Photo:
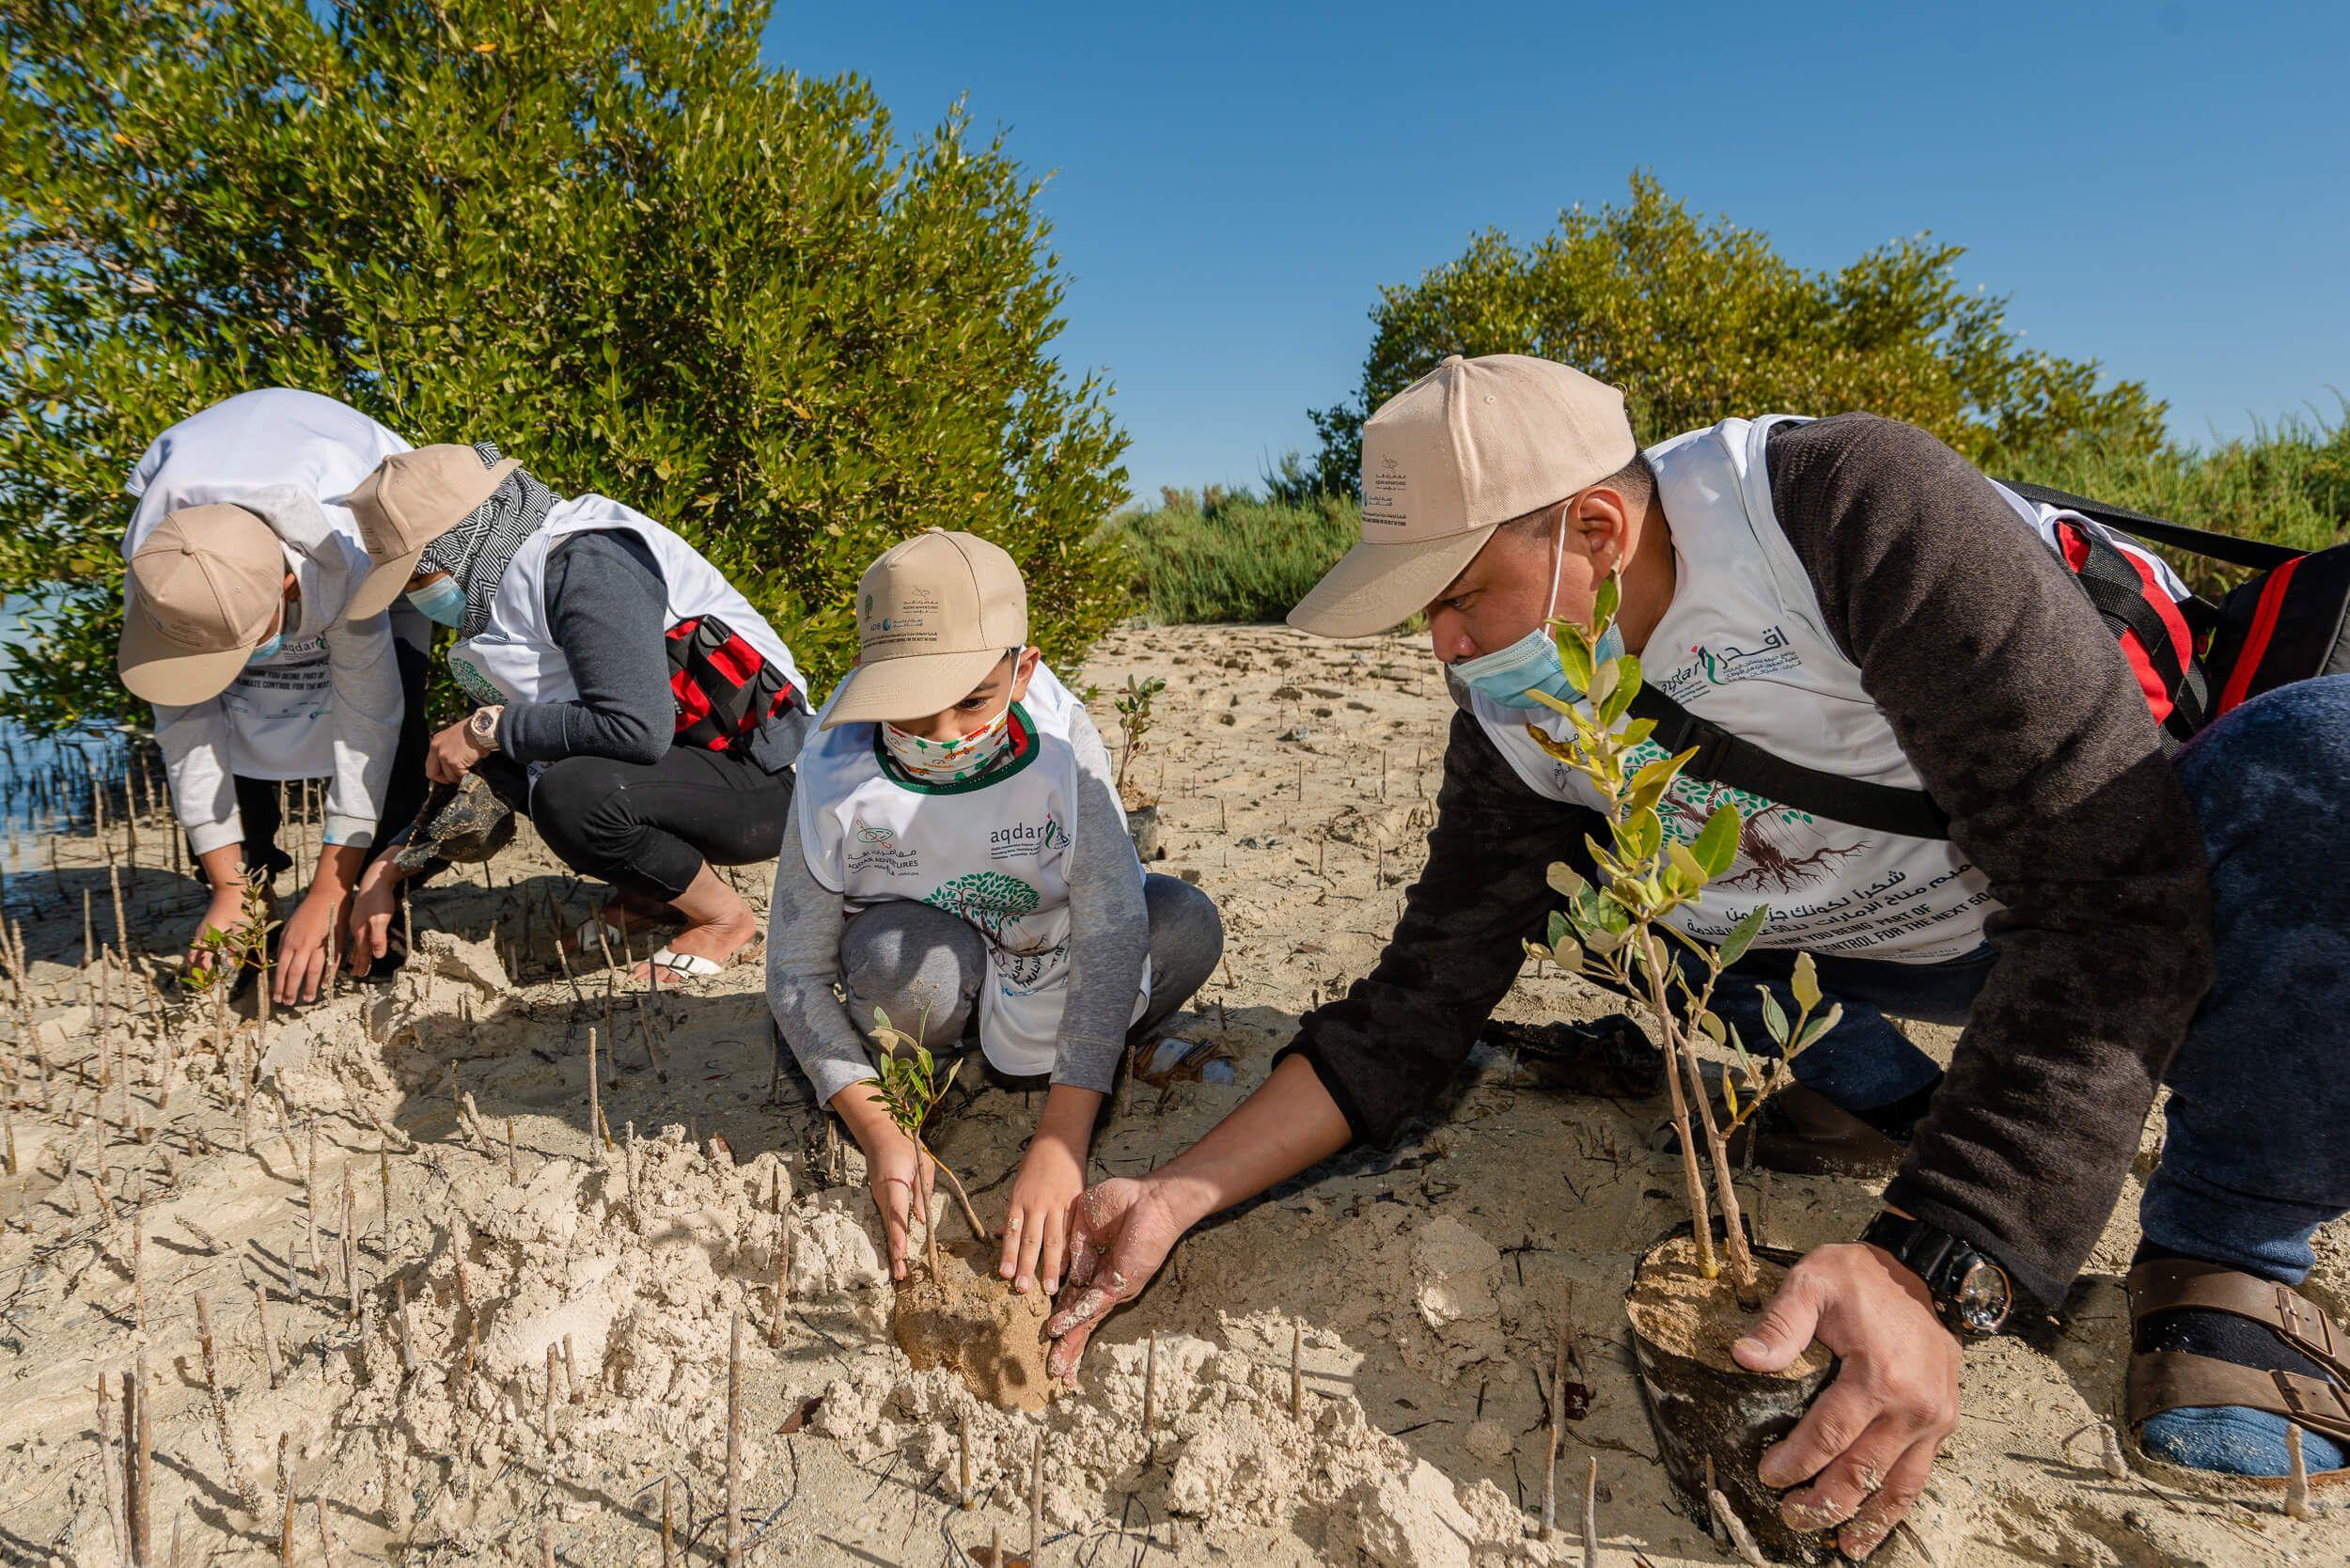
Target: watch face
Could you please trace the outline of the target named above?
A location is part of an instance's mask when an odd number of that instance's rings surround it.
[[[1963,1326],[1971,1333],[1996,1334],[2003,1325],[2012,1309],[2012,1289],[2004,1272],[1987,1260],[1978,1259],[1969,1265],[1953,1292],[1952,1304]]]

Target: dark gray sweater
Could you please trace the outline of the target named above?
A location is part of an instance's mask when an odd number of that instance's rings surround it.
[[[499,746],[524,764],[585,755],[650,764],[666,753],[675,728],[675,701],[669,682],[666,584],[650,548],[634,533],[614,529],[579,533],[558,543],[548,556],[544,585],[547,622],[567,661],[578,696],[571,701],[508,704],[499,722]]]
[[[2068,572],[1971,465],[1926,432],[1872,416],[1849,415],[1774,431],[1766,455],[1775,509],[1844,651],[2002,908],[1985,923],[1997,957],[1948,1074],[1886,1200],[1998,1258],[2021,1289],[2045,1304],[2057,1301],[2099,1235],[2135,1152],[2153,1095],[2211,977],[2212,941],[2201,836],[2124,659]],[[1521,967],[1521,937],[1536,935],[1553,903],[1544,870],[1601,828],[1595,814],[1537,795],[1518,778],[1472,717],[1453,719],[1427,867],[1372,974],[1306,1019],[1289,1051],[1306,1056],[1360,1138],[1386,1140],[1453,1074]]]

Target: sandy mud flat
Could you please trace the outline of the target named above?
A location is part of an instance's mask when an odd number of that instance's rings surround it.
[[[947,1367],[915,1372],[888,1332],[889,1295],[854,1147],[837,1148],[793,1072],[776,1073],[756,968],[650,1002],[596,964],[558,969],[551,932],[585,917],[591,897],[525,831],[494,864],[425,891],[408,973],[266,1021],[149,993],[202,901],[164,862],[165,824],[150,814],[137,835],[73,836],[9,880],[24,926],[43,1072],[25,1058],[10,1114],[16,1172],[0,1184],[0,1563],[118,1563],[121,1374],[147,1365],[150,1561],[261,1563],[278,1557],[290,1497],[293,1561],[659,1563],[665,1496],[676,1553],[723,1562],[729,1342],[742,1319],[738,1505],[752,1562],[966,1564],[1027,1546],[1034,1457],[1042,1441],[1042,1563],[1579,1563],[1585,1476],[1595,1458],[1602,1563],[1727,1561],[1665,1487],[1625,1348],[1622,1299],[1635,1257],[1674,1220],[1676,1168],[1650,1148],[1662,1101],[1565,1097],[1507,1050],[1484,1045],[1444,1111],[1393,1149],[1362,1152],[1190,1237],[1154,1287],[1096,1337],[1081,1388],[1029,1414],[979,1403]],[[1081,671],[1112,736],[1107,694],[1135,670],[1169,680],[1141,778],[1160,794],[1165,871],[1198,879],[1224,906],[1230,959],[1176,1029],[1231,1049],[1238,1082],[1129,1089],[1094,1150],[1096,1174],[1137,1173],[1203,1131],[1261,1078],[1302,1011],[1370,968],[1420,860],[1450,707],[1423,650],[1402,638],[1337,646],[1270,628],[1122,630]],[[1942,1565],[2345,1562],[2350,1513],[2293,1524],[2272,1496],[2224,1497],[2155,1473],[2107,1477],[2090,1423],[2118,1418],[2136,1174],[2063,1319],[1969,1353],[1964,1419],[1907,1532],[1877,1560]],[[1026,1096],[962,1082],[936,1142],[993,1224],[1037,1107]],[[1778,1178],[1758,1216],[1767,1241],[1798,1247],[1851,1236],[1872,1208],[1864,1182]],[[1590,1398],[1559,1449],[1559,1542],[1538,1542],[1550,1366],[1570,1286],[1576,1372]],[[1619,1005],[1556,973],[1523,978],[1502,1018],[1597,1020]],[[85,964],[84,892],[98,945],[113,945],[109,853],[121,884],[136,978]],[[2350,1235],[2326,1231],[2311,1295],[2350,1316]],[[1157,1335],[1154,1432],[1141,1435],[1145,1345]],[[589,1134],[589,1032],[609,1140]],[[197,1295],[211,1314],[217,1411],[198,1338]],[[1292,1337],[1302,1346],[1302,1406],[1292,1414]],[[233,1084],[249,1056],[258,1091],[240,1105]],[[776,1276],[790,1231],[789,1296],[778,1318]],[[958,1506],[966,1430],[974,1506]]]

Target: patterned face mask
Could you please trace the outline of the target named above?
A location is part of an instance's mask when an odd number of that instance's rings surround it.
[[[978,729],[956,739],[938,741],[925,740],[884,721],[880,732],[890,756],[903,770],[928,784],[948,784],[966,780],[984,773],[999,760],[1012,740],[1010,728],[1010,705],[1008,699],[1006,708]]]

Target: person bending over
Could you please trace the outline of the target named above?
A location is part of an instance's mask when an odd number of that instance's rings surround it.
[[[426,623],[412,608],[353,607],[370,563],[350,510],[331,502],[407,442],[356,410],[317,393],[266,387],[222,400],[164,430],[132,468],[124,489],[138,500],[123,541],[126,604],[118,670],[128,690],[152,703],[175,811],[212,894],[187,951],[190,979],[204,958],[203,933],[243,926],[248,878],[269,882],[294,863],[277,842],[283,781],[325,779],[322,844],[310,887],[278,936],[271,991],[280,1005],[316,999],[335,961],[334,947],[358,878],[414,817],[424,792]]]
[[[932,529],[884,553],[858,586],[859,665],[826,704],[800,764],[791,839],[779,858],[770,916],[768,989],[779,1033],[822,1100],[839,1115],[867,1155],[869,1187],[883,1214],[893,1277],[905,1278],[908,1202],[918,1193],[928,1215],[932,1174],[865,1082],[875,1071],[858,1029],[879,1011],[932,1050],[952,1050],[974,1032],[990,1072],[1012,1087],[1045,1088],[1042,1111],[1010,1192],[998,1268],[1021,1292],[1059,1287],[1071,1202],[1080,1190],[1091,1133],[1129,1042],[1148,1039],[1205,983],[1222,954],[1221,918],[1209,897],[1188,882],[1143,872],[1128,833],[1103,742],[1079,703],[1027,644],[1026,588],[1010,555],[983,539]]]
[[[362,609],[404,595],[426,616],[460,633],[446,657],[460,686],[481,706],[431,737],[426,770],[433,783],[452,783],[475,770],[507,804],[529,816],[554,853],[577,872],[611,883],[616,897],[596,918],[608,922],[622,911],[685,926],[635,972],[679,980],[714,975],[758,936],[754,914],[714,868],[762,862],[777,853],[791,795],[791,767],[808,717],[800,674],[782,638],[690,543],[652,519],[602,494],[560,497],[487,443],[432,446],[385,460],[348,497],[375,565],[359,599]],[[384,950],[398,870],[387,858],[371,870],[359,896],[369,936],[353,967]],[[591,920],[583,948],[595,950]]]
[[[1758,1164],[1817,1169],[1881,1144],[1895,1168],[1875,1219],[1798,1262],[1734,1356],[1750,1370],[1782,1370],[1815,1338],[1841,1358],[1835,1381],[1759,1467],[1794,1529],[1832,1531],[1852,1556],[1874,1550],[1916,1499],[1959,1412],[1961,1347],[2028,1307],[2054,1309],[2103,1231],[2163,1083],[2169,1133],[2140,1203],[2127,1406],[2143,1450],[2175,1465],[2269,1478],[2284,1473],[2288,1422],[2304,1428],[2311,1470],[2341,1469],[2350,1448],[2350,1341],[2299,1293],[2317,1227],[2350,1207],[2350,675],[2302,680],[2240,704],[2168,758],[2148,692],[2060,552],[2097,525],[1994,483],[1925,431],[1878,416],[1733,418],[1637,452],[1618,392],[1559,364],[1499,354],[1447,361],[1385,404],[1363,428],[1364,540],[1292,614],[1304,630],[1342,637],[1384,631],[1421,608],[1457,698],[1427,864],[1372,974],[1307,1017],[1263,1085],[1198,1144],[1142,1179],[1107,1181],[1082,1198],[1054,1367],[1065,1375],[1106,1310],[1142,1290],[1184,1228],[1361,1139],[1388,1140],[1452,1078],[1556,903],[1546,868],[1587,861],[1597,800],[1527,733],[1571,731],[1534,694],[1574,699],[1546,621],[1588,622],[1602,582],[1619,578],[1622,649],[1639,656],[1645,685],[1796,771],[1932,798],[1946,823],[1868,826],[1750,797],[1736,864],[1675,921],[1704,942],[1759,901],[1774,916],[1717,996],[1784,984],[1796,952],[1810,952],[1844,1020],[1792,1064],[1812,1120],[1753,1141]],[[1688,776],[1658,812],[1668,833],[1691,838],[1728,788]],[[1964,1024],[1947,1076],[1888,1023],[1885,1014]],[[2180,591],[2147,555],[2101,533],[2135,583]]]

